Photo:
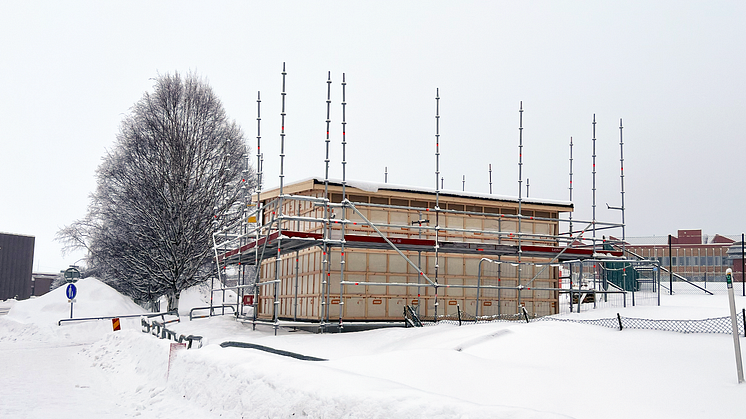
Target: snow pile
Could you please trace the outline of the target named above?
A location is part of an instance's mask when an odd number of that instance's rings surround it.
[[[737,385],[731,336],[614,329],[564,322],[500,323],[462,326],[448,325],[411,329],[385,329],[353,333],[316,335],[282,329],[277,337],[266,325],[255,330],[226,316],[184,321],[167,326],[178,333],[205,336],[203,349],[172,351],[172,343],[141,332],[137,321],[125,322],[123,331],[111,332],[111,323],[106,321],[55,326],[59,317],[70,316],[64,291],[33,300],[16,302],[9,316],[0,316],[0,370],[8,371],[14,394],[31,394],[41,384],[29,377],[48,377],[57,380],[54,403],[63,403],[56,416],[64,419],[85,416],[95,402],[97,417],[179,418],[184,417],[226,418],[285,417],[338,418],[561,418],[608,418],[657,417],[661,418],[742,417],[739,400],[746,396],[746,385]],[[593,318],[614,317],[617,311],[628,317],[680,319],[727,316],[727,295],[708,296],[663,296],[663,307],[632,307],[590,311],[565,317]],[[135,308],[130,301],[94,279],[80,288],[78,299],[86,315],[121,314]],[[218,344],[228,340],[252,343],[321,358],[329,361],[303,361],[253,349],[223,348]],[[22,398],[0,406],[0,417],[42,417],[37,403]],[[205,304],[204,291],[192,290],[181,299],[184,304]],[[110,301],[97,307],[93,301],[84,304],[84,295]],[[0,386],[0,399],[12,396]],[[746,299],[739,296],[736,306],[743,307]],[[59,371],[48,371],[49,365],[58,365]]]
[[[77,318],[128,315],[144,313],[145,310],[128,298],[97,279],[89,277],[78,281],[74,284],[77,289],[77,293],[73,307],[73,317]],[[66,295],[66,286],[62,286],[38,298],[21,301],[14,304],[7,317],[21,323],[48,324],[56,325],[60,319],[69,319],[71,308]]]
[[[63,323],[62,327],[57,325],[60,319],[70,319],[70,304],[66,294],[66,285],[37,298],[19,301],[12,305],[8,314],[0,318],[0,342],[7,341],[13,342],[18,341],[51,342],[91,342],[112,331],[111,319],[104,321]],[[73,318],[116,316],[138,314],[146,312],[141,307],[109,286],[94,278],[86,278],[75,283],[77,294],[73,307]],[[139,329],[139,318],[121,320],[122,328]]]

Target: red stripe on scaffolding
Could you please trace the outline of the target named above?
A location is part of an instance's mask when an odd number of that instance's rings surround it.
[[[283,246],[280,252],[285,253],[293,252],[314,246],[321,246],[324,242],[322,233],[317,233],[283,230],[280,237],[280,232],[271,233],[268,237],[262,237],[236,249],[225,252],[218,256],[218,262],[237,263],[239,253],[242,263],[254,264],[255,248],[266,246],[265,252],[271,252],[276,254],[279,238],[283,240]],[[388,242],[383,237],[351,234],[346,234],[344,237],[345,247],[379,249],[391,249],[389,242],[403,251],[434,251],[436,241],[429,239],[387,237]],[[511,256],[518,256],[519,245],[509,244],[499,244],[442,241],[437,244],[441,253]],[[594,257],[594,249],[590,247],[572,247],[529,245],[520,245],[521,254],[526,257],[557,258],[561,260],[589,259]],[[621,257],[623,252],[596,249],[596,257],[602,256]],[[341,241],[330,241],[329,246],[339,246]],[[274,257],[270,253],[266,253],[267,258]]]

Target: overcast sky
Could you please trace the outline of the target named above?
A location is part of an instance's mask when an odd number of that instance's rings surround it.
[[[382,183],[386,166],[390,183],[435,188],[435,95],[440,94],[441,169],[446,189],[461,190],[464,175],[468,192],[489,192],[488,165],[493,164],[493,193],[518,197],[518,106],[523,101],[523,180],[530,179],[530,198],[568,200],[570,136],[574,141],[573,157],[575,218],[591,219],[592,121],[596,117],[597,219],[618,222],[622,214],[605,207],[621,205],[619,123],[623,119],[627,236],[666,235],[689,227],[710,234],[741,234],[746,228],[743,216],[746,97],[746,3],[741,1],[547,2],[401,2],[166,2],[6,2],[0,3],[0,231],[36,236],[35,271],[57,272],[82,256],[63,255],[53,238],[58,229],[84,216],[95,182],[94,173],[107,149],[111,148],[122,119],[159,74],[193,71],[206,79],[221,99],[228,114],[242,126],[254,155],[256,147],[256,93],[262,94],[262,147],[265,158],[265,187],[278,185],[281,75],[283,61],[287,67],[286,182],[323,175],[327,72],[332,74],[332,177],[341,178],[341,80],[346,73],[347,179]]]

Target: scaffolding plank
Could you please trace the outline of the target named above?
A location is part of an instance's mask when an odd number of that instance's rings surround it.
[[[281,255],[302,250],[314,246],[321,246],[324,242],[322,233],[315,233],[283,230],[281,235],[276,232],[218,256],[218,262],[229,264],[241,263],[246,264],[255,264],[257,249],[263,249],[264,258],[260,254],[259,259],[274,258],[277,254],[277,249],[279,244]],[[586,259],[600,256],[618,257],[622,256],[622,252],[597,249],[587,248],[529,245],[520,245],[521,256],[551,259],[555,258],[559,261]],[[438,243],[440,253],[461,254],[470,254],[490,256],[518,256],[519,245],[515,244],[473,243],[469,242],[442,241]],[[392,248],[383,237],[348,234],[344,236],[344,246],[354,248],[387,250]],[[434,252],[436,241],[428,239],[390,237],[389,241],[402,251],[413,251]],[[342,243],[338,240],[327,242],[333,247],[338,246]]]

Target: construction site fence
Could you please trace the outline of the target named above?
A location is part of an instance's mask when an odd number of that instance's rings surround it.
[[[649,319],[633,318],[617,315],[617,318],[587,319],[570,319],[551,317],[546,317],[536,320],[547,321],[574,322],[575,323],[588,324],[619,329],[619,330],[628,329],[650,330],[665,331],[683,333],[705,333],[732,334],[731,318],[729,316],[694,320],[679,320]],[[745,336],[746,326],[744,322],[746,318],[746,310],[742,309],[741,313],[737,313],[738,333]]]
[[[727,284],[725,278],[725,274],[717,276],[710,274],[706,274],[691,272],[675,272],[688,281],[683,280],[675,275],[671,275],[667,272],[661,273],[660,284],[662,288],[661,294],[703,294],[705,290],[713,294],[727,294]],[[746,285],[741,281],[733,281],[733,287],[736,295],[745,295]]]
[[[599,326],[621,330],[628,329],[665,331],[689,334],[698,333],[732,334],[731,318],[729,316],[694,320],[683,320],[649,319],[626,317],[618,314],[617,317],[596,319],[572,319],[549,316],[533,318],[522,313],[497,316],[485,316],[477,318],[475,316],[462,313],[461,317],[453,316],[439,316],[436,323],[432,317],[424,317],[419,319],[423,326],[432,326],[438,324],[448,324],[461,325],[500,322],[533,322],[544,321],[567,322]],[[742,309],[737,315],[738,330],[739,336],[746,336],[746,309]]]

